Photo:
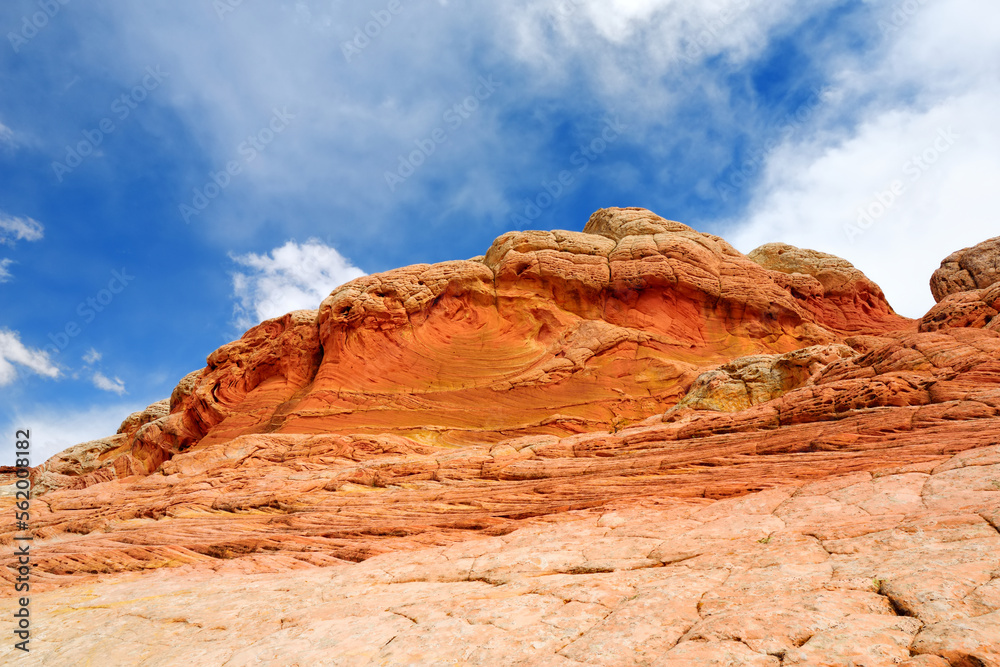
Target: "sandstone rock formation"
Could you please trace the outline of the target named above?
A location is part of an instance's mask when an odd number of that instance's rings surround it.
[[[389,433],[440,446],[487,445],[515,435],[542,434],[564,435],[601,428],[614,421],[641,419],[675,404],[701,366],[755,353],[784,353],[812,344],[831,344],[848,335],[879,334],[909,326],[908,321],[894,314],[878,288],[842,259],[783,246],[784,263],[772,261],[763,249],[746,258],[721,239],[639,209],[605,209],[595,214],[582,232],[511,232],[497,239],[482,260],[413,266],[355,280],[331,293],[316,312],[301,311],[264,323],[211,355],[206,369],[172,400],[170,416],[144,426],[134,438],[131,451],[114,463],[117,475],[146,474],[189,447],[224,442],[244,433]]]
[[[920,331],[935,331],[950,327],[963,327],[986,328],[1000,332],[1000,320],[997,316],[1000,311],[1000,237],[996,237],[971,248],[966,248],[947,257],[931,279],[931,289],[937,303],[920,321]]]
[[[672,417],[686,409],[698,409],[731,412],[741,411],[784,395],[789,390],[813,383],[830,363],[857,355],[855,350],[845,345],[812,346],[781,355],[758,355],[739,358],[698,376],[686,395],[667,414]]]
[[[704,665],[997,664],[1000,482],[1000,337],[993,285],[978,286],[994,257],[981,247],[949,258],[975,285],[948,295],[920,322],[896,316],[878,287],[842,258],[772,243],[744,256],[723,240],[640,209],[604,209],[582,231],[512,232],[499,237],[482,258],[400,269],[355,280],[334,291],[315,311],[298,311],[263,323],[209,356],[206,367],[185,377],[169,399],[125,419],[117,435],[70,449],[35,469],[34,576],[39,609],[73,621],[47,641],[44,664],[70,664],[100,655],[102,664],[175,664],[184,656],[204,664],[314,664],[343,655],[342,664]],[[113,661],[87,633],[109,624],[131,637]],[[12,498],[0,495],[0,543],[13,541]],[[249,605],[258,611],[243,620],[228,611]]]
[[[948,296],[957,293],[986,288],[1000,282],[1000,237],[995,237],[970,248],[963,249],[948,256],[931,278],[930,285],[935,301],[940,302]]]
[[[849,330],[860,323],[881,320],[890,312],[881,289],[861,272],[844,259],[814,250],[802,249],[782,243],[770,243],[755,249],[747,257],[765,268],[778,273],[775,277],[793,296],[810,304],[812,308],[824,322],[839,323],[841,329]]]
[[[986,288],[953,293],[945,297],[930,310],[922,319],[920,325],[920,331],[934,331],[949,327],[962,327],[985,328],[1000,332],[1000,320],[997,316],[1000,311],[1000,281]]]

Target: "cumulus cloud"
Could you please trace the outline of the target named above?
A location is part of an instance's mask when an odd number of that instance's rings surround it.
[[[997,233],[995,214],[997,200],[991,184],[1000,181],[1000,164],[994,159],[1000,149],[1000,132],[995,131],[991,109],[1000,102],[1000,96],[980,93],[951,100],[926,111],[890,111],[872,118],[833,146],[818,147],[810,142],[791,144],[776,152],[745,225],[729,235],[732,242],[745,252],[764,242],[780,240],[837,254],[850,260],[883,288],[895,310],[912,317],[921,316],[934,304],[926,281],[949,252],[977,243]]]
[[[102,356],[95,348],[91,348],[83,355],[82,359],[86,364],[91,365],[101,360]]]
[[[876,56],[847,62],[833,74],[838,102],[818,117],[807,137],[791,139],[772,153],[745,216],[733,225],[728,237],[744,252],[763,242],[779,240],[838,254],[853,262],[881,286],[897,312],[919,318],[934,303],[926,283],[939,262],[951,252],[997,235],[996,211],[1000,203],[995,185],[1000,177],[1000,130],[993,111],[1000,105],[1000,83],[989,63],[1000,61],[1000,7],[963,0],[948,3],[923,3],[911,14],[895,15],[883,10],[880,26],[885,39]],[[855,120],[836,130],[832,124],[845,118]]]
[[[19,240],[34,241],[42,239],[44,230],[42,224],[32,218],[11,217],[0,212],[0,244],[13,245]]]
[[[126,393],[124,382],[120,378],[116,377],[112,379],[108,377],[101,372],[97,371],[92,375],[92,381],[95,387],[104,391],[114,393],[120,396]]]
[[[60,370],[50,359],[47,353],[41,350],[27,347],[21,342],[19,333],[8,329],[0,328],[0,386],[11,385],[18,377],[18,371],[16,365],[45,377],[56,378],[60,376]]]
[[[317,240],[310,240],[301,245],[293,241],[262,255],[252,253],[231,256],[232,260],[246,270],[233,273],[233,295],[237,301],[234,311],[237,326],[247,328],[268,319],[299,309],[315,309],[333,289],[366,273],[353,265],[335,249]]]

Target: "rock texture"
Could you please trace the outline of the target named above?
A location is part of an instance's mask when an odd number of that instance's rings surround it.
[[[667,413],[671,417],[687,408],[731,412],[740,411],[782,396],[792,389],[815,383],[826,366],[835,361],[858,355],[855,350],[845,345],[814,346],[781,355],[759,355],[740,358],[698,376],[691,388],[682,400]]]
[[[761,492],[718,501],[661,497],[610,502],[600,509],[563,513],[558,521],[537,520],[509,534],[287,573],[255,575],[241,559],[217,560],[214,570],[189,566],[106,579],[101,584],[63,588],[33,597],[35,627],[44,628],[32,650],[33,664],[170,665],[505,665],[710,666],[866,666],[1000,665],[1000,446],[970,450],[942,461],[778,485]],[[10,642],[0,645],[0,660],[17,660]],[[0,614],[12,613],[13,600],[2,600]]]
[[[944,259],[939,269],[933,274],[930,284],[932,293],[936,301],[940,302],[948,296],[957,293],[986,288],[1000,282],[1000,237],[995,237],[973,247],[957,251]]]
[[[755,249],[747,257],[767,269],[778,273],[773,278],[798,299],[806,302],[822,321],[836,324],[841,330],[850,330],[860,323],[884,318],[888,309],[882,290],[851,264],[842,258],[813,250],[803,249],[781,243],[770,243]]]
[[[966,248],[947,257],[931,279],[931,289],[937,304],[921,319],[920,331],[935,331],[951,327],[985,328],[1000,332],[1000,320],[997,316],[1000,311],[1000,237],[996,237],[971,248]]]
[[[935,331],[950,327],[986,328],[1000,332],[1000,320],[997,316],[1000,311],[1000,281],[986,288],[953,293],[945,297],[922,318],[920,325],[920,331]]]
[[[125,419],[117,435],[71,448],[33,471],[34,587],[39,623],[50,623],[39,664],[224,664],[771,665],[992,665],[997,663],[1000,482],[1000,334],[994,284],[980,285],[992,260],[987,244],[948,258],[974,282],[946,296],[921,322],[896,316],[879,288],[842,258],[772,243],[745,256],[720,239],[638,208],[597,211],[582,231],[512,232],[501,236],[480,259],[406,268],[357,279],[336,290],[314,311],[299,311],[265,322],[208,356],[207,366],[185,377],[169,399]],[[0,543],[13,542],[13,498],[0,488]],[[111,632],[127,638],[108,654],[99,638]],[[0,555],[0,577],[12,582],[11,557]],[[945,275],[940,285],[966,285]]]

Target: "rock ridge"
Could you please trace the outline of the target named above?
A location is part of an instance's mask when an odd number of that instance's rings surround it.
[[[633,420],[674,404],[683,395],[699,364],[749,353],[784,353],[809,344],[833,344],[850,334],[879,334],[909,325],[894,313],[879,289],[846,261],[816,252],[769,245],[745,257],[723,240],[640,209],[603,209],[592,216],[582,232],[510,232],[497,239],[481,259],[417,265],[357,279],[335,290],[315,311],[302,311],[263,323],[209,357],[208,366],[171,405],[171,414],[136,433],[131,451],[114,466],[117,476],[150,473],[171,457],[198,443],[208,444],[251,432],[348,432],[378,423],[376,429],[456,445],[487,443],[512,432],[575,432],[580,424],[612,421],[617,414]],[[469,428],[468,405],[496,399],[496,392],[542,392],[543,410],[525,410],[519,397],[507,402],[490,432]],[[610,380],[606,366],[627,363],[621,358],[634,353],[631,372]],[[573,419],[539,429],[540,413],[573,415]],[[589,403],[586,407],[566,396],[578,390]]]

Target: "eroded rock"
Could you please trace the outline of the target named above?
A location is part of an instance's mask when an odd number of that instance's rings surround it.
[[[940,302],[949,295],[974,290],[987,288],[1000,281],[1000,237],[995,237],[972,247],[955,252],[943,260],[941,266],[932,276],[930,282],[931,291],[936,301]]]

